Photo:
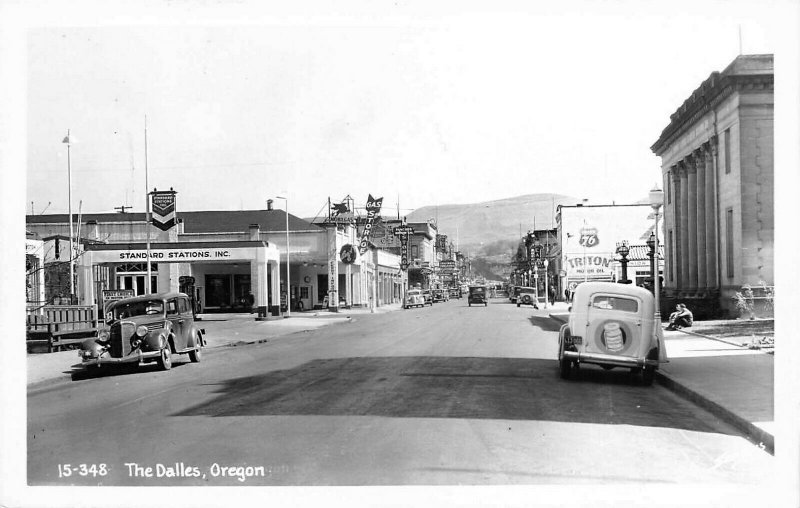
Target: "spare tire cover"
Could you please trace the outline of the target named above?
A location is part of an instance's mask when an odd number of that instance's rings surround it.
[[[606,320],[595,328],[594,341],[595,345],[598,350],[609,354],[622,355],[629,355],[631,350],[635,350],[635,343],[639,340],[628,323],[617,320]]]

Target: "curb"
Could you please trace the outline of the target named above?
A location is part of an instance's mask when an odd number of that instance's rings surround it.
[[[656,369],[656,379],[661,385],[686,399],[707,410],[722,420],[743,432],[747,439],[774,456],[774,436],[757,426],[704,396],[694,390],[679,382],[669,375]]]
[[[656,380],[661,385],[680,396],[705,409],[730,425],[742,432],[747,439],[774,456],[774,436],[750,422],[678,381],[673,377],[659,370],[655,370]],[[741,347],[741,345],[721,339],[693,332],[682,330],[677,331]],[[550,318],[563,323],[568,315],[560,314],[549,314]]]

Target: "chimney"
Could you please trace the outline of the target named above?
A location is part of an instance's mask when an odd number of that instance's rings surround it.
[[[250,240],[256,241],[260,239],[260,225],[258,224],[250,224],[249,226],[249,230]]]
[[[268,199],[267,202],[267,210],[269,211],[273,210],[273,201],[272,199]]]

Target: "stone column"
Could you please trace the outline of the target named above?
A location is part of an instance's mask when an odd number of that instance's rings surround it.
[[[715,173],[714,166],[717,147],[716,139],[712,139],[707,143],[705,153],[706,166],[705,179],[705,184],[706,198],[705,202],[706,232],[706,270],[707,280],[706,287],[714,290],[718,289],[717,272],[717,260],[716,253],[719,240],[716,235],[716,218],[714,212],[715,208],[714,177]]]
[[[679,246],[677,249],[677,258],[680,263],[681,267],[680,289],[685,292],[690,288],[689,263],[689,209],[688,174],[685,162],[681,164],[679,172],[680,180],[680,200],[679,204],[680,210],[680,235]]]
[[[697,206],[696,210],[697,222],[697,255],[696,259],[698,278],[698,282],[697,287],[699,292],[705,293],[708,288],[706,258],[706,217],[705,212],[706,190],[705,177],[707,169],[706,166],[705,149],[701,148],[695,151],[695,156],[697,175]]]
[[[686,158],[687,178],[687,188],[688,192],[687,196],[688,226],[687,234],[688,238],[688,251],[687,262],[689,274],[689,284],[688,289],[693,293],[697,290],[698,284],[697,249],[697,232],[698,228],[697,217],[697,179],[696,162],[694,156],[691,155]]]
[[[674,166],[671,175],[672,188],[673,192],[672,197],[672,220],[674,231],[673,237],[674,245],[668,244],[668,232],[665,231],[666,240],[665,241],[665,255],[674,268],[674,277],[675,275],[674,287],[679,289],[681,288],[682,274],[680,259],[680,239],[681,225],[680,202],[681,198],[680,173],[680,166]]]

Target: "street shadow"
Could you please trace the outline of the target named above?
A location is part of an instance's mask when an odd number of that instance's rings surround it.
[[[549,317],[535,316],[536,315],[528,317],[532,325],[542,330],[551,332],[553,331],[557,332],[560,330],[562,323],[559,321]]]
[[[100,378],[128,375],[155,371],[159,370],[157,364],[152,363],[139,366],[135,364],[123,364],[115,365],[107,364],[95,369],[86,369],[80,362],[71,366],[70,370],[62,372],[70,375],[72,381],[77,381]],[[189,362],[173,357],[172,369],[179,368]]]
[[[177,413],[172,416],[265,416],[269,415],[374,416],[401,418],[445,418],[535,420],[581,423],[627,425],[672,428],[704,432],[726,432],[727,427],[711,416],[699,417],[696,406],[663,389],[643,386],[624,369],[609,370],[580,368],[571,380],[562,380],[558,375],[557,361],[551,360],[512,358],[438,357],[358,357],[352,358],[312,360],[295,368],[230,379],[220,384],[213,399]]]

